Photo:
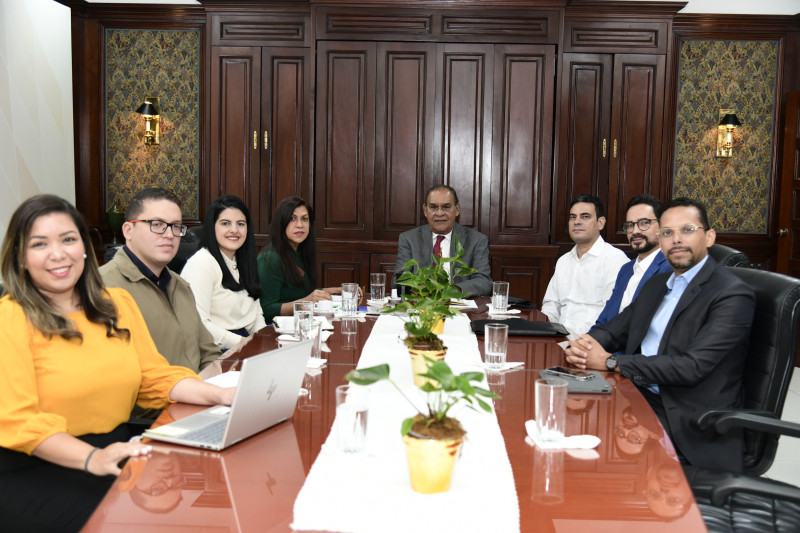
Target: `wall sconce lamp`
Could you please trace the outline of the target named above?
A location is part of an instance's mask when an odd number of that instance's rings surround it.
[[[742,125],[735,113],[727,112],[722,117],[719,123],[718,130],[718,136],[716,157],[721,158],[729,158],[732,156],[733,132],[737,126],[741,126]],[[724,110],[728,112],[733,110]]]
[[[144,141],[146,145],[159,145],[159,132],[160,112],[159,99],[154,97],[146,97],[145,102],[134,111],[142,115],[145,122]]]

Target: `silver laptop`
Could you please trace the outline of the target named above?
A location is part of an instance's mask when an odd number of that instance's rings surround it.
[[[311,340],[305,340],[243,360],[236,392],[231,406],[215,406],[172,423],[146,430],[142,436],[156,440],[214,450],[221,450],[291,417],[294,411],[311,350]]]

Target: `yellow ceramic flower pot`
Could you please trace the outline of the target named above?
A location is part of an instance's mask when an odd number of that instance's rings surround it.
[[[432,333],[436,335],[441,335],[443,332],[445,323],[445,319],[441,318],[431,330]]]
[[[415,385],[421,387],[430,380],[419,375],[426,373],[428,369],[428,363],[424,357],[428,357],[436,361],[441,361],[445,359],[447,350],[446,346],[443,350],[427,349],[427,346],[416,346],[408,349],[411,358],[412,370]]]
[[[452,478],[453,469],[463,441],[463,436],[451,439],[432,439],[418,438],[407,434],[403,439],[405,444],[412,489],[419,493],[428,494],[445,492],[449,490]]]

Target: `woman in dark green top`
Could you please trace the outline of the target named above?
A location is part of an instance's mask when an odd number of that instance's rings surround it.
[[[313,209],[301,197],[284,198],[277,206],[270,227],[271,243],[258,256],[258,271],[262,289],[260,302],[267,322],[279,315],[293,315],[293,301],[306,300],[311,301],[330,300],[332,294],[341,294],[341,288],[314,289],[317,281],[316,258],[316,246],[314,232],[314,218]]]

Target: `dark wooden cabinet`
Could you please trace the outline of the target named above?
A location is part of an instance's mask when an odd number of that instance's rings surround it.
[[[241,197],[251,209],[257,235],[268,233],[274,207],[286,196],[308,196],[311,190],[310,148],[311,136],[311,55],[305,30],[308,22],[303,14],[246,16],[234,14],[220,15],[211,15],[212,37],[210,79],[210,170],[205,205],[221,194],[234,194]]]
[[[664,55],[564,53],[562,59],[560,117],[558,140],[554,232],[555,242],[570,242],[567,227],[569,204],[575,196],[585,193],[597,194],[605,204],[607,219],[605,237],[611,242],[626,242],[620,228],[625,216],[625,205],[632,196],[645,192],[660,196],[665,79],[665,59]]]

